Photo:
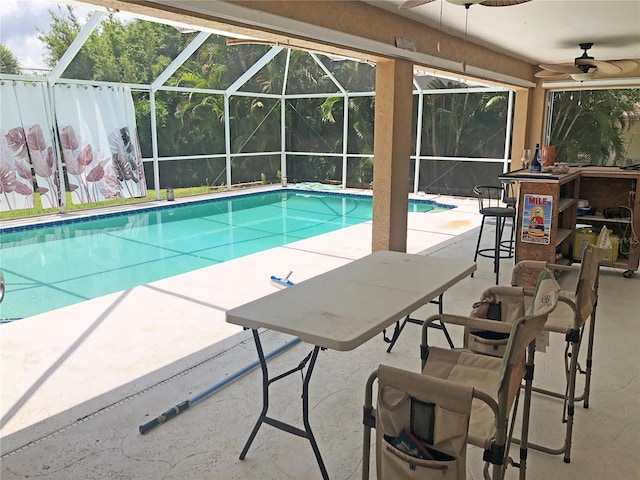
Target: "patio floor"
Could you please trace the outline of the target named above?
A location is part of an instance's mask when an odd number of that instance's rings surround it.
[[[313,479],[321,477],[308,441],[263,425],[244,462],[237,458],[261,408],[261,375],[257,368],[202,400],[176,418],[141,436],[138,427],[175,405],[211,387],[257,359],[251,334],[223,321],[226,310],[274,291],[268,280],[271,275],[281,276],[293,270],[291,279],[296,283],[370,253],[371,224],[362,224],[1,326],[1,479],[38,479]],[[590,409],[577,408],[572,463],[564,464],[561,457],[529,451],[528,479],[581,478],[634,479],[640,477],[640,369],[639,276],[626,280],[619,271],[602,269]],[[310,420],[331,479],[360,478],[362,453],[362,404],[366,377],[381,363],[418,370],[418,327],[410,324],[390,355],[380,335],[351,352],[322,351],[310,385]],[[408,252],[455,258],[472,258],[480,218],[475,200],[446,197],[440,201],[459,205],[445,213],[409,214]],[[465,279],[445,294],[445,312],[467,314],[472,303],[495,281],[490,260],[481,258],[474,278]],[[559,445],[562,432],[560,401],[536,397],[533,403],[531,440],[549,439]],[[299,396],[290,394],[301,387],[301,376],[293,375],[272,388],[272,416],[298,425],[301,421]],[[562,384],[560,369],[562,342],[554,338],[546,353],[537,355],[536,382],[553,387]],[[269,362],[270,372],[281,372],[296,365],[311,348],[300,342]],[[481,451],[472,448],[468,455],[468,478],[482,478]],[[290,340],[287,336],[265,330],[261,335],[266,352]],[[511,262],[506,260],[501,263],[501,284],[510,281]],[[424,318],[437,310],[434,306],[423,307],[416,315]],[[461,339],[461,331],[450,328],[454,340]],[[518,470],[509,468],[507,478],[517,478]],[[492,233],[484,234],[490,245]],[[561,278],[570,285],[573,278]]]

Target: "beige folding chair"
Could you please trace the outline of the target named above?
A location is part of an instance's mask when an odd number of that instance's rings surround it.
[[[565,350],[564,361],[566,380],[565,391],[561,393],[534,387],[532,391],[564,399],[562,421],[566,424],[565,439],[561,448],[551,448],[529,442],[529,447],[552,454],[564,454],[564,461],[569,464],[575,402],[583,401],[584,408],[588,408],[591,377],[597,300],[599,263],[609,257],[611,246],[607,230],[603,228],[598,238],[596,246],[590,245],[584,250],[576,284],[575,291],[562,291],[560,297],[561,305],[553,312],[544,328],[547,332],[564,334],[567,345]],[[480,302],[475,306],[470,316],[506,321],[511,321],[517,315],[501,295],[501,286],[485,291]],[[484,332],[466,328],[464,338],[464,346],[474,351],[500,357],[507,341],[498,335],[488,336]],[[557,271],[577,271],[575,267],[564,266],[537,261],[521,261],[513,269],[512,286],[522,285],[530,272],[545,269]],[[588,318],[590,319],[588,343],[586,357],[586,369],[583,370],[579,362],[579,353]],[[584,392],[579,396],[575,395],[577,373],[585,374]]]
[[[363,479],[369,479],[371,428],[376,427],[376,478],[388,480],[413,479],[464,480],[466,476],[466,453],[472,397],[491,403],[491,398],[486,399],[472,388],[413,372],[383,365],[371,374],[366,385],[363,452]],[[374,381],[378,379],[378,393],[375,411],[372,404]]]
[[[427,390],[445,385],[455,385],[451,391],[441,389],[442,395],[473,397],[466,442],[484,449],[484,476],[488,479],[503,479],[508,462],[520,466],[520,479],[526,477],[526,445],[535,345],[535,339],[558,301],[559,287],[551,273],[545,270],[540,274],[529,311],[524,315],[525,288],[509,288],[514,304],[519,302],[523,315],[512,323],[494,321],[454,315],[440,314],[428,318],[423,326],[423,342],[421,349],[423,382]],[[371,394],[375,372],[367,384],[364,417],[365,431],[363,457],[363,479],[368,478],[369,466],[370,428],[376,428],[376,465],[379,479],[410,478],[465,478],[466,470],[460,466],[465,460],[464,448],[460,449],[459,444],[447,443],[453,435],[458,441],[466,436],[457,428],[465,422],[466,411],[463,402],[456,399],[448,409],[458,412],[458,424],[451,420],[452,414],[439,413],[445,408],[431,398],[423,401],[416,391],[423,388],[418,376],[411,376],[413,390],[407,389],[404,394],[387,395],[381,386],[386,386],[384,378],[379,385],[377,411],[372,407]],[[451,350],[428,346],[428,325],[434,320],[481,330],[490,330],[508,334],[503,357],[497,358],[462,350]],[[406,429],[419,431],[416,437],[424,441],[427,447],[447,455],[451,464],[437,472],[437,476],[428,476],[434,469],[433,465],[426,465],[409,456],[402,457],[393,444]],[[508,429],[509,422],[514,423],[521,383],[524,378],[526,383],[523,407],[522,432],[523,444],[520,450],[520,464],[513,463],[508,455],[511,433]],[[397,469],[387,471],[385,463],[392,459],[397,462],[397,458],[405,458]],[[435,404],[431,409],[411,407],[412,403]],[[414,475],[420,465],[422,476]],[[456,425],[455,433],[449,430],[450,425]],[[416,417],[426,419],[424,426]],[[404,391],[395,384],[395,390]]]
[[[570,464],[570,459],[575,402],[583,401],[584,408],[588,408],[592,366],[599,270],[600,263],[609,257],[610,249],[588,244],[584,250],[574,291],[561,291],[559,307],[549,317],[544,329],[550,333],[558,333],[564,335],[566,343],[564,358],[564,366],[566,379],[564,392],[556,392],[537,387],[532,388],[535,392],[562,399],[563,405],[562,422],[566,424],[565,438],[561,447],[553,448],[530,442],[529,446],[534,449],[556,455],[564,454],[564,461]],[[521,277],[528,271],[544,268],[559,271],[576,271],[575,267],[556,265],[538,261],[521,261],[513,269],[512,285],[519,285]],[[579,364],[580,347],[585,335],[585,330],[589,319],[589,332],[586,359],[586,371]],[[578,372],[586,375],[583,394],[576,397],[576,385]],[[606,245],[606,241],[599,239],[599,245]]]

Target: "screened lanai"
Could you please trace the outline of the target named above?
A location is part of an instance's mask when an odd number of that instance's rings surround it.
[[[93,203],[118,198],[145,197],[148,188],[158,200],[166,189],[201,187],[222,190],[254,185],[314,182],[346,188],[372,188],[376,65],[368,61],[260,41],[244,36],[172,22],[154,23],[149,18],[102,9],[91,12],[84,21],[62,7],[52,13],[52,24],[66,20],[78,33],[65,52],[50,51],[51,58],[59,57],[49,72],[35,76],[2,74],[3,110],[2,131],[24,132],[15,145],[7,145],[5,164],[10,181],[0,202],[1,210],[26,210],[37,206],[63,209],[66,203]],[[415,67],[413,82],[413,111],[409,191],[470,195],[475,184],[488,183],[509,169],[514,92]],[[106,65],[97,64],[95,50],[101,46],[113,47]],[[140,57],[157,52],[161,41],[162,60],[151,63]],[[115,41],[115,33],[128,39],[126,49]],[[144,44],[151,34],[154,39],[152,48]],[[45,35],[55,36],[55,27]]]

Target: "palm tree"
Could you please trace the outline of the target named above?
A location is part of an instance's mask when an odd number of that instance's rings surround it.
[[[640,89],[592,90],[554,92],[550,138],[550,144],[556,146],[556,160],[577,163],[601,165],[610,165],[621,164],[625,159],[625,149],[623,141],[624,131],[629,128],[629,112],[633,111],[640,100]]]
[[[0,73],[11,74],[17,75],[21,73],[18,61],[16,56],[12,53],[10,49],[3,44],[0,43]]]

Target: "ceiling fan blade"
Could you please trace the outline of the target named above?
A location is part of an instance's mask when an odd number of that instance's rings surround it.
[[[570,78],[568,73],[562,73],[554,72],[547,70],[538,71],[535,75],[536,78],[540,78],[546,80],[561,80]]]
[[[610,63],[617,66],[621,68],[621,70],[620,74],[624,74],[629,73],[633,71],[637,68],[638,68],[638,63],[632,60],[615,60],[608,63]]]
[[[455,5],[464,6],[478,4],[482,2],[484,0],[446,0],[447,2]]]
[[[574,65],[560,64],[542,64],[538,66],[545,70],[558,73],[570,74],[575,73],[581,73],[580,69]]]
[[[622,68],[610,62],[603,61],[590,59],[591,60],[587,60],[577,59],[575,64],[582,65],[591,65],[595,66],[598,70],[599,74],[612,75],[616,75],[622,73]]]
[[[409,9],[413,8],[430,3],[431,3],[436,0],[407,0],[400,4],[398,8],[401,9]]]
[[[492,7],[498,7],[515,5],[529,2],[531,0],[485,0],[480,2],[482,5]]]

